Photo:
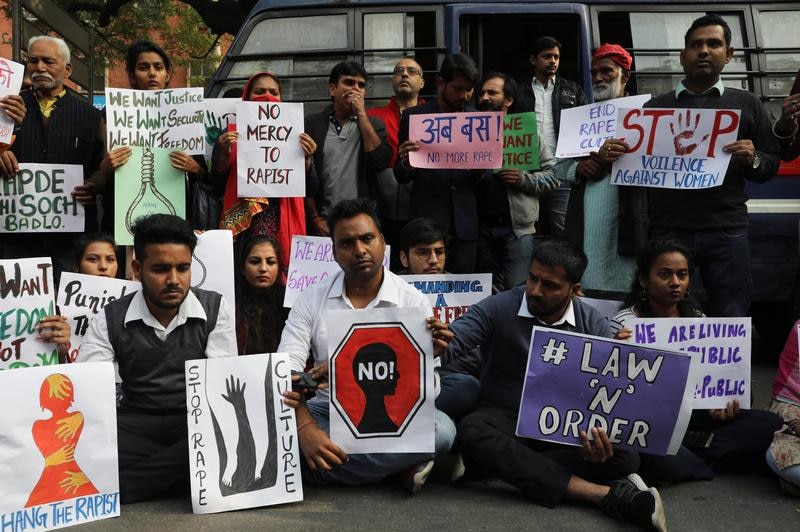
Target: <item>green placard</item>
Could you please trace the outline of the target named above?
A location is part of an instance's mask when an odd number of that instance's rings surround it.
[[[132,147],[132,155],[125,165],[115,170],[115,225],[114,236],[118,245],[133,245],[133,237],[130,228],[139,217],[157,213],[173,214],[185,219],[186,214],[185,203],[185,176],[183,171],[175,169],[170,163],[169,155],[173,149]]]
[[[540,166],[539,155],[539,145],[536,122],[536,112],[531,112],[515,114],[507,114],[504,118],[504,130],[503,169],[538,170]]]

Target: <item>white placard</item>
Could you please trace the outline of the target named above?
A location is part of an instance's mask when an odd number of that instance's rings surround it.
[[[404,275],[400,276],[429,299],[433,307],[433,316],[447,325],[465,313],[469,307],[492,294],[492,274],[487,274],[444,274]]]
[[[0,58],[0,98],[10,95],[18,95],[20,91],[25,71],[25,66],[5,58]],[[11,144],[11,141],[15,127],[14,121],[4,111],[0,113],[0,143]]]
[[[224,133],[228,131],[228,126],[236,123],[236,116],[235,109],[236,105],[240,100],[233,98],[205,98],[204,101],[205,112],[204,116],[205,138],[206,145],[205,150],[205,157],[208,164],[211,164],[213,148],[219,137]]]
[[[79,165],[20,163],[18,174],[4,179],[0,185],[0,233],[77,232],[83,232],[85,228],[85,207],[71,194],[76,186],[83,185],[84,181],[83,167]]]
[[[231,312],[235,312],[235,281],[232,232],[228,230],[210,230],[197,235],[197,245],[193,254],[191,276],[191,287],[214,291],[221,294]]]
[[[114,374],[112,363],[83,363],[0,372],[0,401],[5,407],[2,420],[3,434],[0,443],[3,465],[0,469],[0,522],[3,530],[26,531],[51,530],[116,516],[120,514]]]
[[[237,158],[238,197],[305,197],[305,156],[298,139],[304,128],[303,103],[238,102],[236,108],[236,120],[238,133]]]
[[[290,388],[291,375],[288,355],[279,353],[186,361],[187,409],[192,507],[195,513],[203,514],[299,501],[303,499],[299,451],[294,410],[283,403],[281,394]]]

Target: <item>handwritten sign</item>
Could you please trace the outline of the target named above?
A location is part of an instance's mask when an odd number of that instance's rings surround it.
[[[464,314],[470,306],[492,295],[492,274],[435,274],[431,275],[406,275],[400,276],[429,299],[433,308],[433,315],[442,322],[448,324]]]
[[[227,131],[230,124],[235,124],[236,120],[236,112],[235,108],[239,100],[231,98],[205,98],[203,102],[205,109],[204,119],[205,135],[205,157],[208,164],[211,164],[213,148],[220,136]]]
[[[291,308],[299,295],[308,288],[327,279],[331,275],[341,270],[334,258],[331,239],[327,237],[305,236],[293,236],[292,241],[290,258],[287,276],[287,282],[284,301],[284,307]],[[389,267],[390,246],[387,245],[383,262],[385,268]]]
[[[237,154],[238,197],[305,197],[305,157],[299,142],[299,135],[303,132],[304,126],[303,104],[297,103],[242,102],[238,102],[236,108],[236,121],[239,134]]]
[[[25,532],[52,530],[118,516],[120,512],[115,395],[113,368],[111,363],[84,363],[41,368],[29,368],[11,372],[0,372],[0,400],[4,406],[3,419],[3,437],[0,441],[3,465],[0,469],[0,522],[4,531]]]
[[[80,346],[92,319],[110,303],[140,289],[139,281],[133,281],[67,272],[62,272],[56,301],[61,315],[68,318],[71,330],[69,355],[70,361],[75,361],[78,354]]]
[[[85,208],[71,194],[75,187],[84,183],[83,169],[81,165],[68,165],[21,163],[19,172],[15,175],[0,181],[0,233],[71,232],[83,232],[85,227]]]
[[[411,166],[418,168],[473,169],[497,169],[503,164],[503,141],[502,136],[503,114],[499,112],[463,112],[455,113],[415,114],[409,116],[409,139],[419,141],[420,149],[409,153]]]
[[[210,230],[197,235],[197,245],[194,251],[191,270],[191,286],[220,293],[231,311],[235,308],[235,284],[233,246],[233,238],[230,230]]]
[[[647,94],[619,98],[561,110],[559,134],[556,150],[556,158],[572,158],[588,156],[592,151],[598,151],[605,141],[616,136],[617,126],[617,113],[619,108],[640,108],[651,98],[651,94]]]
[[[289,355],[279,353],[187,361],[185,366],[187,395],[187,418],[189,433],[191,495],[194,514],[203,514],[299,501],[303,499],[299,451],[294,410],[283,403],[281,394],[291,389]]]
[[[630,151],[615,161],[612,166],[611,183],[617,185],[638,186],[675,189],[698,189],[715,187],[722,184],[732,155],[721,150],[724,145],[736,141],[740,118],[740,110],[714,109],[633,109],[619,108],[618,113],[617,137],[624,138],[630,147]]]
[[[192,155],[201,155],[205,153],[205,138],[203,92],[203,88],[180,88],[151,91],[113,88],[105,88],[106,99],[107,135],[109,150],[121,146],[134,146],[180,150]]]
[[[738,400],[742,408],[750,408],[751,388],[751,318],[682,318],[676,319],[638,318],[626,321],[625,326],[633,332],[632,341],[641,345],[655,346],[666,349],[684,351],[696,359],[699,367],[696,380],[691,382],[687,391],[693,399],[693,409],[725,408],[728,401]]]
[[[58,364],[58,354],[55,344],[43,342],[38,339],[38,325],[42,318],[55,315],[55,306],[51,258],[26,258],[18,259],[0,260],[0,369],[10,369],[33,366],[41,366]]]
[[[581,445],[580,432],[602,426],[614,446],[657,455],[675,454],[680,446],[691,414],[691,402],[684,393],[693,366],[691,357],[679,352],[670,352],[592,336],[534,327],[518,419],[517,435],[572,445]]]
[[[0,58],[0,98],[10,95],[18,95],[20,91],[26,66],[4,58]],[[5,144],[10,144],[14,133],[15,125],[14,121],[4,112],[0,112],[0,143]]]
[[[536,170],[540,168],[539,155],[539,144],[535,112],[528,113],[510,114],[505,115],[503,129],[503,169]]]
[[[114,221],[115,225],[114,234],[117,245],[133,245],[132,225],[141,217],[156,213],[176,215],[185,219],[185,176],[183,172],[174,168],[169,161],[170,150],[165,148],[149,148],[133,147],[130,159],[121,167],[117,169],[114,189],[116,210]]]
[[[354,310],[335,310],[327,312],[330,389],[330,438],[347,453],[429,453],[434,451],[434,396],[433,353],[430,331],[426,329],[425,313],[418,308],[374,308]]]

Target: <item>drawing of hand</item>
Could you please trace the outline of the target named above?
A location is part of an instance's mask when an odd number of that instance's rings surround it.
[[[685,124],[683,113],[678,113],[678,123],[676,128],[674,122],[670,122],[670,131],[674,137],[673,141],[676,155],[682,156],[691,154],[698,146],[698,142],[691,142],[699,123],[700,117],[700,113],[696,114],[693,126],[691,124],[691,111],[687,110],[685,114]],[[705,135],[699,142],[703,142],[707,140],[710,135]],[[678,132],[676,135],[676,129]]]
[[[69,493],[74,494],[80,486],[87,484],[89,480],[85,473],[79,471],[75,472],[71,471],[65,471],[65,478],[58,485],[63,489],[65,493]]]
[[[55,436],[62,441],[66,441],[73,438],[76,434],[83,422],[83,415],[79,412],[77,412],[72,415],[57,422],[58,427],[55,433]]]
[[[53,466],[62,464],[74,460],[74,456],[75,444],[69,444],[62,447],[57,451],[45,458],[45,466]]]
[[[231,487],[233,471],[230,471],[225,473],[223,477],[222,482],[226,487]]]
[[[48,377],[48,381],[50,382],[50,392],[49,390],[50,397],[54,397],[57,399],[62,400],[68,397],[71,390],[71,384],[67,378],[67,377],[61,374],[54,374]]]
[[[234,381],[234,377],[232,374],[229,380],[226,380],[226,391],[227,395],[222,394],[222,398],[231,403],[235,409],[241,409],[245,407],[244,391],[247,383],[241,384],[238,378]]]

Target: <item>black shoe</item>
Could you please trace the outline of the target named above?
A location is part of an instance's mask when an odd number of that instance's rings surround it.
[[[626,520],[648,530],[655,530],[661,532],[666,532],[666,520],[663,505],[660,495],[656,489],[646,485],[639,475],[634,473],[629,475],[625,478],[614,481],[610,484],[611,491],[600,501],[602,510],[613,517]]]

